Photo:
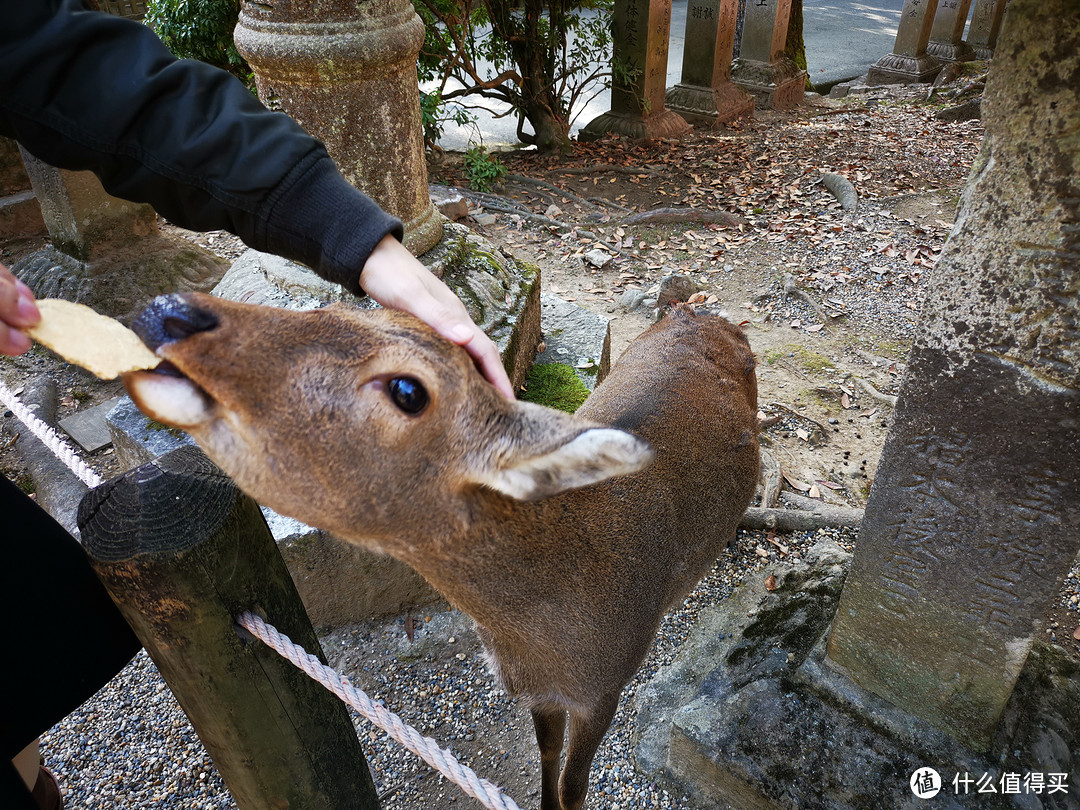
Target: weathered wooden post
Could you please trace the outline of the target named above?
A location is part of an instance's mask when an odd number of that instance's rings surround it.
[[[937,0],[905,0],[894,45],[893,51],[880,59],[868,70],[867,85],[879,85],[899,83],[919,83],[932,81],[941,70],[942,64],[935,56],[926,53],[937,7]]]
[[[87,494],[80,506],[78,520],[85,546],[102,581],[141,640],[201,738],[240,808],[266,810],[374,810],[379,806],[368,768],[344,704],[283,658],[236,627],[233,617],[245,610],[256,611],[306,649],[321,655],[319,642],[257,505],[245,495],[196,448],[183,447],[110,481]]]
[[[731,81],[732,58],[738,6],[738,0],[690,0],[687,11],[681,81],[666,92],[666,107],[676,112],[692,125],[709,127],[728,122],[745,115],[753,115],[755,101],[751,95]]]
[[[1043,615],[1080,549],[1080,237],[1080,112],[1074,77],[1080,69],[1080,5],[1073,0],[1012,0],[982,102],[986,136],[928,293],[924,325],[915,341],[828,644],[828,659],[859,685],[981,751],[987,747],[1038,632]]]

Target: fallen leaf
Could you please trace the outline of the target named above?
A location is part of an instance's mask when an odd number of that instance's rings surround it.
[[[847,393],[843,393],[841,397],[841,404],[844,409],[851,409],[851,399]]]
[[[766,589],[769,591],[773,591],[777,588],[776,578],[774,574],[772,574],[768,577],[767,577],[764,584]]]
[[[816,499],[820,499],[822,495],[820,488],[815,484],[811,485],[808,491],[808,497]]]
[[[1073,633],[1073,638],[1076,640],[1080,640],[1080,626],[1078,626],[1076,630]]]
[[[781,475],[791,487],[801,492],[807,492],[810,488],[809,484],[791,477],[781,469]]]

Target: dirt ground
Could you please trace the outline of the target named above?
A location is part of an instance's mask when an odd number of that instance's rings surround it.
[[[945,123],[933,115],[959,99],[924,100],[926,89],[883,90],[837,101],[815,97],[791,113],[759,112],[756,119],[676,141],[643,144],[617,140],[578,145],[571,156],[500,155],[509,173],[497,199],[473,194],[471,225],[507,251],[542,268],[542,289],[611,318],[612,360],[653,320],[649,307],[627,308],[636,291],[650,292],[666,275],[687,274],[699,289],[695,299],[743,324],[757,357],[763,446],[777,459],[786,489],[847,506],[864,506],[884,440],[931,272],[953,223],[961,192],[982,138],[980,122]],[[535,746],[527,713],[494,690],[467,622],[436,607],[417,610],[410,642],[402,616],[336,631],[324,638],[329,656],[363,686],[460,753],[524,804],[536,804]],[[798,555],[810,540],[745,533],[697,597],[665,622],[659,651],[672,655],[690,622],[695,604],[729,592],[733,576]],[[386,807],[444,807],[464,801],[441,778],[382,751],[377,735],[365,729]],[[51,373],[59,379],[62,415],[115,396],[119,385],[99,383],[35,348],[28,356],[0,361],[0,373],[16,391],[34,374]],[[1080,603],[1075,570],[1048,618],[1047,635],[1080,654]],[[6,416],[0,443],[0,471],[33,489],[17,450],[18,424]],[[829,172],[850,179],[859,195],[858,208],[846,212],[820,181]],[[465,187],[462,162],[450,155],[433,173],[432,183]],[[660,208],[680,209],[676,223],[628,224],[628,215]],[[424,699],[454,689],[455,717],[434,716]],[[226,255],[240,249],[228,235],[188,236]],[[25,242],[0,245],[0,261],[8,264],[38,245]],[[594,780],[592,807],[620,805],[599,800],[614,765]],[[684,806],[666,794],[623,806]],[[90,459],[103,475],[115,473],[108,449]],[[619,727],[604,746],[628,746],[632,731]],[[731,214],[735,224],[701,222],[703,211]],[[596,268],[584,256],[601,249],[611,261]]]

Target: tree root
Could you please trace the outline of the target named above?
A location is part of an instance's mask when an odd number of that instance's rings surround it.
[[[846,178],[841,175],[833,173],[827,173],[822,177],[821,182],[840,203],[843,210],[851,211],[857,208],[858,202],[858,195],[852,183]]]
[[[764,507],[769,508],[775,507],[780,495],[782,477],[779,465],[774,455],[767,449],[761,448],[760,452],[761,462],[761,474],[763,485],[761,502]]]
[[[738,227],[746,222],[739,217],[727,212],[690,208],[658,208],[650,211],[633,214],[622,220],[621,225],[645,225],[690,223],[707,224],[717,224],[729,227]]]
[[[819,321],[823,323],[829,323],[830,319],[827,315],[822,307],[808,294],[797,286],[795,279],[790,273],[786,273],[783,278],[783,293],[784,297],[791,296],[803,301],[811,307],[817,316]]]
[[[859,385],[869,396],[877,401],[894,408],[896,407],[897,397],[893,395],[888,395],[878,391],[874,386],[864,379],[856,377],[855,380]]]
[[[555,172],[561,175],[570,175],[593,174],[600,172],[608,172],[621,174],[638,175],[655,175],[660,173],[660,171],[646,167],[620,166],[605,164],[599,164],[594,166],[584,167],[576,167],[559,169]]]
[[[521,184],[534,186],[573,201],[586,208],[595,210],[597,206],[588,200],[574,193],[546,181],[528,177],[523,175],[513,174],[507,174],[505,179],[511,181]]]
[[[749,507],[740,522],[740,528],[756,530],[773,530],[783,533],[816,531],[825,528],[858,528],[865,510],[856,508],[837,506],[785,492],[780,494],[783,502],[796,508]]]

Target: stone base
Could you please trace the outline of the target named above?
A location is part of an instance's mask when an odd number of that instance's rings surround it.
[[[927,46],[927,54],[931,55],[944,62],[961,62],[974,60],[976,56],[974,49],[966,42],[962,41],[955,43],[931,40]]]
[[[437,209],[434,204],[430,203],[416,216],[404,223],[404,233],[403,244],[415,255],[419,256],[436,247],[442,238],[444,218]]]
[[[106,251],[96,252],[84,263],[50,245],[24,258],[11,267],[12,271],[32,289],[38,298],[61,298],[85,304],[104,314],[129,322],[152,297],[168,292],[209,291],[221,277],[225,267],[215,255],[181,237],[155,234],[128,240]]]
[[[746,59],[736,59],[732,69],[732,82],[752,94],[758,108],[780,110],[790,109],[801,104],[804,97],[807,78],[807,74],[801,70],[788,58],[782,57],[772,64]]]
[[[992,59],[994,54],[994,47],[974,45],[973,47],[974,59],[981,61],[988,61]]]
[[[943,66],[940,60],[932,55],[925,53],[917,57],[895,54],[887,54],[869,69],[866,80],[867,86],[874,86],[892,84],[925,83],[932,82]]]
[[[855,686],[825,662],[823,640],[833,615],[851,556],[829,541],[813,547],[804,562],[776,570],[777,589],[767,591],[763,572],[724,603],[702,613],[680,655],[638,692],[635,749],[637,767],[669,786],[669,792],[690,794],[693,808],[738,808],[742,810],[893,808],[921,806],[908,785],[912,774],[931,766],[941,774],[942,792],[931,803],[940,808],[1075,808],[1077,747],[1080,742],[1080,666],[1059,648],[1040,644],[1034,649],[988,755],[977,754],[935,728]],[[1024,773],[1069,773],[1068,793],[1057,803],[1022,792]],[[966,773],[974,780],[991,773],[999,793],[978,795],[973,782],[966,797],[956,795],[953,779]],[[1020,795],[1002,795],[1000,779],[1004,773],[1020,773]]]
[[[666,91],[665,105],[695,127],[708,129],[737,119],[741,117],[754,115],[755,98],[746,91],[730,82],[726,82],[714,88],[680,83]]]
[[[606,377],[610,370],[610,323],[608,319],[589,310],[550,294],[541,294],[541,321],[544,350],[535,357],[535,364],[560,363],[572,366],[579,378],[591,390]]]
[[[580,131],[578,138],[583,141],[596,140],[607,134],[612,133],[635,139],[680,138],[692,132],[692,126],[678,114],[666,108],[658,112],[644,117],[636,115],[610,111],[599,116],[591,121]]]

